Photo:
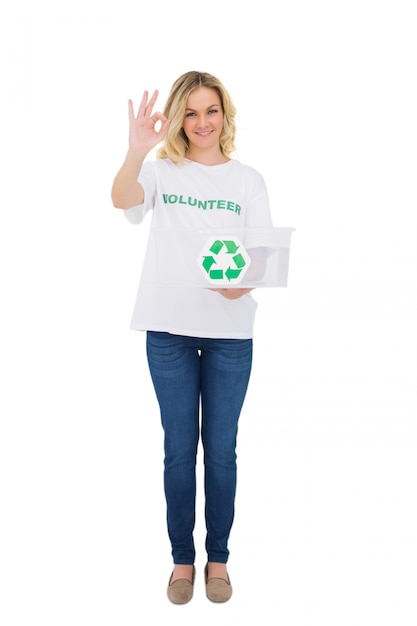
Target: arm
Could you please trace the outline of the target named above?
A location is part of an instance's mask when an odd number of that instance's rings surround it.
[[[210,288],[210,290],[219,292],[224,298],[233,300],[237,299],[248,293],[255,288],[231,288],[225,287],[227,288]]]
[[[265,272],[266,264],[266,248],[254,248],[248,249],[251,259],[251,264],[245,276],[245,280],[261,280]],[[224,297],[228,299],[237,299],[248,293],[254,289],[254,287],[250,288],[231,288],[228,287],[224,288],[212,288],[211,290],[219,292]]]
[[[144,192],[142,187],[137,181],[144,159],[146,155],[142,156],[128,151],[125,160],[115,178],[113,183],[111,195],[113,204],[116,208],[127,209],[140,204],[144,203]]]
[[[163,138],[169,126],[169,120],[159,112],[151,113],[158,95],[156,89],[148,102],[148,91],[145,91],[136,116],[134,114],[132,100],[128,101],[129,119],[129,148],[124,161],[113,182],[111,193],[113,205],[117,208],[126,209],[144,203],[144,190],[137,180],[144,161],[149,151],[157,145]],[[161,125],[158,131],[154,128],[159,121]]]

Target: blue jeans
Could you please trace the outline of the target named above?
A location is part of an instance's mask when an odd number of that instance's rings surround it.
[[[206,537],[206,550],[209,561],[226,563],[229,555],[228,541],[233,522],[236,487],[236,441],[239,419],[249,380],[252,362],[252,339],[210,339],[175,335],[163,332],[147,331],[147,353],[150,372],[159,404],[164,435],[164,486],[167,505],[167,523],[174,564],[194,564],[195,550],[193,535],[195,520],[196,482],[196,466],[197,450],[200,434],[204,452],[204,474]]]

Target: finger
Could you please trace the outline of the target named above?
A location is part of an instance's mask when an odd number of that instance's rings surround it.
[[[129,98],[128,103],[128,110],[129,122],[132,123],[132,120],[133,122],[135,116],[134,115],[133,102]]]
[[[155,123],[158,121],[164,122],[168,119],[159,111],[157,111],[153,113],[151,117],[152,121]]]
[[[154,90],[152,96],[147,104],[145,108],[145,116],[149,116],[149,118],[152,114],[152,110],[156,102],[158,95],[158,90]]]
[[[147,90],[145,90],[142,97],[138,110],[137,118],[145,115],[146,107],[149,95]]]
[[[158,135],[160,134],[163,129],[164,133],[169,124],[169,120],[161,112],[157,111],[150,118],[154,124],[155,128],[159,121],[160,122],[160,126],[158,126]]]
[[[166,133],[170,123],[170,120],[166,118],[162,121],[161,126],[157,132],[157,137],[160,139],[164,138],[163,137]]]

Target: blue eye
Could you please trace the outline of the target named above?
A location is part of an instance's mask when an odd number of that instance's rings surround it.
[[[211,114],[214,113],[212,114],[218,113],[218,109],[211,109],[209,112],[209,114]]]
[[[186,114],[186,117],[191,117],[195,115],[195,114],[194,112],[190,112]]]

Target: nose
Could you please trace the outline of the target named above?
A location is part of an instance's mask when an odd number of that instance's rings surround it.
[[[204,127],[208,125],[208,117],[207,115],[203,113],[204,114],[200,114],[198,118],[198,125],[202,127]]]

